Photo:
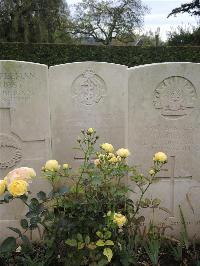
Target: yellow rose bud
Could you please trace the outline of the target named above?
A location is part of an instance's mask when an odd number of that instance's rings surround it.
[[[123,215],[120,213],[115,213],[114,216],[113,222],[117,224],[119,228],[123,227],[123,225],[127,222],[127,218]]]
[[[58,171],[60,168],[60,164],[59,166],[58,161],[54,160],[50,160],[46,162],[45,166],[45,170],[50,171]]]
[[[115,153],[122,158],[127,158],[130,154],[129,150],[127,149],[122,148],[120,149]]]
[[[25,194],[26,192],[27,194],[28,187],[28,183],[26,181],[22,180],[15,180],[8,186],[8,190],[11,195],[15,197],[21,196]]]
[[[103,143],[101,146],[101,147],[105,152],[109,153],[113,153],[114,149],[113,145],[108,143]]]
[[[94,128],[88,128],[87,133],[88,135],[92,135],[94,132],[95,131]]]
[[[94,162],[95,166],[99,166],[100,164],[100,160],[99,159],[95,159]]]
[[[111,216],[112,212],[110,211],[108,211],[107,214],[108,217]]]
[[[155,174],[155,170],[153,169],[152,168],[149,172],[149,173],[151,176]]]
[[[6,189],[6,180],[0,180],[0,195],[1,197],[4,193]]]
[[[27,170],[29,174],[30,178],[32,178],[36,177],[36,173],[33,168],[28,168],[27,166]]]
[[[117,157],[112,157],[109,161],[110,163],[114,163],[113,164],[118,162],[118,161]]]
[[[154,161],[160,162],[164,163],[167,162],[167,155],[166,154],[162,152],[159,152],[155,154],[153,158]]]
[[[152,206],[154,207],[158,207],[160,205],[161,201],[160,199],[155,198],[152,202]]]
[[[69,164],[63,164],[63,170],[65,170],[69,169]]]

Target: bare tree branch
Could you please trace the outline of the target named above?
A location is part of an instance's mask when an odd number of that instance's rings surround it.
[[[80,35],[94,38],[96,42],[97,41],[107,45],[111,43],[113,39],[118,39],[122,40],[122,36],[134,36],[133,32],[137,28],[141,27],[143,20],[144,14],[148,12],[148,8],[142,4],[141,0],[83,0],[75,5],[75,9],[74,14],[72,19],[73,21],[71,32],[76,35]]]

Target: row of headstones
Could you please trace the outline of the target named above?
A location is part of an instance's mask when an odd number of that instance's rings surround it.
[[[82,156],[73,149],[76,145],[76,138],[82,128],[94,127],[100,136],[100,143],[105,142],[112,143],[116,149],[120,147],[128,147],[131,152],[130,163],[136,165],[145,173],[152,164],[152,157],[155,152],[162,151],[168,155],[169,162],[160,173],[158,177],[160,181],[152,186],[149,196],[160,198],[163,206],[169,210],[168,212],[157,211],[155,218],[174,228],[173,235],[180,229],[179,206],[181,204],[191,238],[200,230],[200,209],[196,204],[200,199],[200,176],[199,172],[200,154],[200,64],[188,63],[171,63],[155,64],[136,67],[129,69],[125,66],[106,63],[89,62],[65,64],[49,68],[45,65],[24,62],[8,61],[0,61],[0,177],[3,178],[11,169],[22,166],[30,166],[39,171],[47,159],[56,158],[61,164],[66,162],[73,166],[77,166],[82,161]],[[8,235],[7,226],[15,226],[23,212],[22,206],[14,202],[8,206],[0,206],[0,235],[3,237]],[[41,178],[32,183],[32,190],[46,189],[47,185]],[[152,219],[151,211],[147,218]]]

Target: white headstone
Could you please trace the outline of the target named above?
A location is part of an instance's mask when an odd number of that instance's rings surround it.
[[[0,61],[0,174],[1,178],[6,176],[8,172],[18,167],[25,166],[34,168],[39,175],[42,164],[50,157],[50,115],[49,108],[48,85],[48,70],[47,66],[38,64],[24,62],[10,61]],[[1,237],[7,236],[10,232],[5,229],[9,226],[14,226],[24,213],[24,206],[19,202],[15,201],[7,205],[0,205],[0,233]],[[45,186],[43,180],[37,179],[38,180],[33,182],[31,190],[34,191],[38,191],[38,187],[45,190]]]
[[[165,63],[161,64],[146,65],[129,69],[129,123],[128,138],[129,148],[132,153],[132,157],[131,161],[139,167],[144,173],[153,163],[152,158],[155,152],[162,151],[168,155],[169,161],[158,175],[160,182],[152,186],[150,195],[162,199],[162,205],[170,210],[171,214],[163,213],[159,217],[166,219],[165,222],[174,226],[176,233],[180,228],[180,216],[179,205],[182,205],[182,210],[189,229],[191,238],[200,228],[200,215],[192,212],[191,206],[188,202],[188,192],[193,199],[194,208],[196,213],[198,208],[194,203],[200,201],[200,194],[194,192],[193,188],[200,188],[200,175],[199,171],[200,159],[200,64],[184,63]],[[157,220],[160,214],[156,214]]]
[[[127,67],[108,63],[85,62],[83,63],[74,63],[50,67],[50,93],[51,115],[52,141],[52,147],[53,157],[58,159],[62,163],[67,162],[73,165],[78,165],[83,158],[81,154],[72,148],[77,147],[76,139],[79,134],[81,129],[86,129],[90,127],[95,128],[101,137],[100,142],[109,142],[118,147],[125,146],[125,132],[127,112],[126,113],[127,93]]]

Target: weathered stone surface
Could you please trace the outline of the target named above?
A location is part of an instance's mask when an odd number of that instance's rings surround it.
[[[33,167],[39,175],[42,164],[50,157],[50,118],[48,94],[48,70],[47,66],[38,64],[13,61],[0,61],[0,177],[3,178],[10,171],[15,168],[22,166]],[[10,220],[11,224],[20,219],[24,212],[24,207],[18,200],[7,205],[0,206],[0,236],[5,229],[4,226],[5,220],[8,227]],[[46,189],[46,183],[38,178],[31,186],[34,191],[38,191],[38,186],[41,189]]]
[[[58,159],[61,163],[68,162],[72,165],[78,165],[82,159],[82,154],[73,149],[77,144],[75,140],[79,134],[80,130],[91,127],[95,128],[101,137],[100,142],[108,142],[113,143],[116,147],[125,146],[125,135],[126,119],[127,115],[126,111],[127,95],[127,67],[123,66],[105,63],[87,62],[82,63],[75,63],[56,66],[50,68],[50,92],[51,114],[52,140],[52,147],[53,157]]]
[[[129,108],[128,112],[129,116],[128,142],[132,155],[131,161],[139,167],[143,171],[147,170],[152,164],[152,157],[155,152],[162,151],[168,155],[169,161],[158,175],[160,182],[153,185],[150,195],[162,199],[162,205],[170,210],[172,214],[156,214],[156,220],[160,217],[166,218],[166,223],[170,223],[176,225],[180,224],[180,216],[179,205],[181,205],[187,223],[190,231],[190,236],[196,231],[200,230],[200,215],[196,214],[196,223],[191,216],[191,207],[188,203],[187,193],[193,194],[193,202],[200,202],[200,194],[192,192],[194,188],[200,187],[199,161],[200,162],[200,93],[200,64],[184,63],[163,63],[136,67],[128,70],[129,74]],[[177,226],[176,231],[181,226]]]

